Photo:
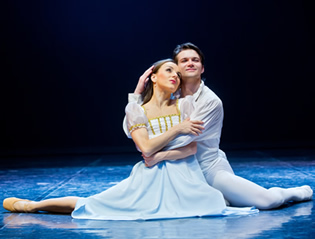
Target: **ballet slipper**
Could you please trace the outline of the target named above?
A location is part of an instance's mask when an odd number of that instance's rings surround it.
[[[16,198],[14,197],[10,198],[6,198],[3,202],[3,207],[7,210],[13,212],[23,212],[27,213],[27,204],[24,205],[24,211],[20,211],[15,209],[14,206],[15,203],[19,201],[21,201],[32,202],[29,200]]]

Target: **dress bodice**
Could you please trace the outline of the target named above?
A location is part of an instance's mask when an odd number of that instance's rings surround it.
[[[147,121],[146,126],[149,136],[149,138],[153,138],[158,136],[164,133],[170,129],[172,127],[180,123],[181,121],[181,115],[180,111],[178,107],[178,100],[176,104],[177,108],[177,114],[173,114],[156,117],[152,118],[148,118],[148,123]],[[146,113],[145,109],[142,105],[142,108],[144,112],[145,115]]]
[[[137,103],[130,103],[126,110],[128,126],[129,134],[134,130],[138,128],[146,128],[148,132],[149,138],[153,138],[158,136],[164,133],[174,126],[182,122],[183,118],[182,110],[180,107],[182,101],[177,99],[176,104],[177,113],[150,118],[147,117],[146,111],[144,107],[136,104]]]
[[[147,129],[149,134],[149,138],[153,138],[162,134],[169,130],[172,127],[180,123],[181,122],[180,115],[181,114],[171,114],[173,115],[168,115],[154,118],[150,119],[148,119],[148,123],[146,126]]]

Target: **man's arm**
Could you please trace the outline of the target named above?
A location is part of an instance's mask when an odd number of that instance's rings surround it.
[[[223,109],[221,100],[218,98],[209,100],[205,102],[199,102],[195,108],[190,116],[191,120],[199,120],[203,122],[204,129],[201,134],[197,135],[180,135],[167,144],[162,150],[168,150],[177,148],[185,146],[194,141],[196,142],[208,139],[215,139],[220,137],[221,133],[222,124],[223,118]]]

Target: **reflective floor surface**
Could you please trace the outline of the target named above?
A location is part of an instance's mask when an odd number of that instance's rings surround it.
[[[182,238],[221,238],[313,238],[315,234],[315,215],[312,201],[294,204],[290,203],[279,209],[275,210],[262,211],[258,214],[249,216],[190,218],[167,220],[137,221],[108,221],[86,220],[73,220],[70,215],[42,213],[25,214],[21,213],[11,213],[0,207],[0,238],[121,238]],[[0,177],[0,200],[13,196],[35,200],[73,195],[80,196],[88,196],[105,190],[128,176],[133,164],[142,159],[137,155],[120,154],[122,155],[97,155],[34,157],[25,157],[1,159]],[[315,150],[309,150],[230,151],[227,155],[236,174],[253,181],[267,188],[275,186],[286,187],[293,187],[307,184],[315,189]]]

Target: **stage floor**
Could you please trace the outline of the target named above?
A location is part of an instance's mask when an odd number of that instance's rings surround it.
[[[315,215],[312,201],[302,203],[289,204],[277,210],[261,211],[257,214],[249,216],[226,217],[189,218],[181,219],[142,221],[115,221],[73,220],[70,215],[39,213],[24,214],[11,213],[0,207],[0,238],[129,238],[133,239],[140,238],[181,238],[193,239],[206,238],[311,238],[315,235]],[[2,158],[0,172],[0,200],[12,196],[34,200],[66,196],[89,196],[100,192],[114,185],[128,176],[133,165],[141,159],[140,155],[129,154],[113,155],[36,156]],[[315,190],[315,150],[255,150],[226,152],[229,160],[236,174],[253,181],[267,188],[275,186],[286,187],[291,187],[308,184]]]

